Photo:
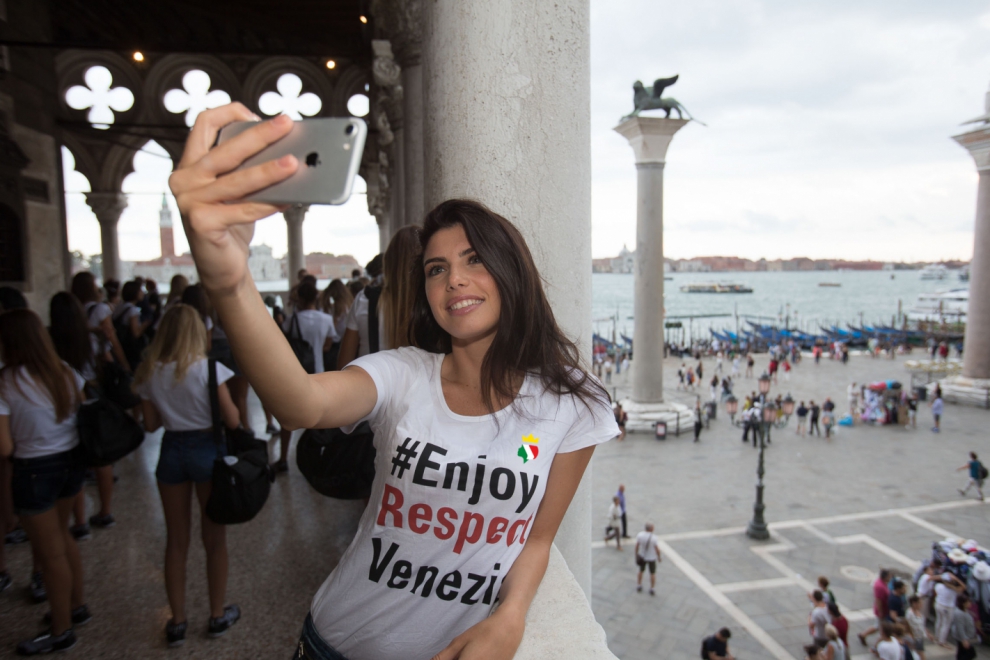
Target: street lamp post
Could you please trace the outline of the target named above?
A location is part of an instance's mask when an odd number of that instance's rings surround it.
[[[765,506],[763,500],[765,465],[765,447],[771,440],[771,429],[785,427],[794,411],[795,403],[790,394],[780,401],[779,411],[783,417],[778,420],[778,409],[768,397],[772,381],[769,374],[765,373],[758,379],[759,399],[753,402],[753,407],[745,411],[740,420],[736,421],[735,416],[739,409],[739,401],[731,394],[725,401],[725,410],[734,426],[744,427],[748,424],[759,437],[759,453],[757,474],[756,495],[753,518],[747,526],[746,534],[754,539],[765,540],[771,537],[764,516]],[[755,411],[759,411],[759,418],[755,417]]]

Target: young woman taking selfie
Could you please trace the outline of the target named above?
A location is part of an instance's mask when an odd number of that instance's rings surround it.
[[[234,104],[201,113],[190,135],[182,161],[170,179],[202,281],[227,329],[236,358],[264,403],[286,428],[344,428],[367,418],[375,432],[376,476],[371,498],[353,542],[313,599],[295,658],[382,660],[435,657],[441,660],[511,659],[522,639],[526,613],[545,572],[553,539],[596,445],[618,435],[606,392],[582,367],[578,349],[558,328],[527,245],[514,225],[475,202],[452,200],[440,205],[425,218],[411,331],[417,345],[360,357],[342,371],[307,375],[265,308],[248,271],[247,258],[254,222],[281,209],[261,202],[233,202],[292,175],[299,163],[291,156],[234,173],[242,162],[288,133],[293,122],[285,116],[261,123],[211,150],[219,129],[230,122],[257,119],[244,106]]]

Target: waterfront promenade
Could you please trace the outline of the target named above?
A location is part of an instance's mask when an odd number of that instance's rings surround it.
[[[910,572],[917,561],[930,555],[931,542],[952,534],[990,546],[990,507],[960,496],[956,489],[966,484],[966,474],[957,471],[971,449],[990,455],[986,429],[990,411],[947,405],[942,434],[932,434],[930,408],[921,403],[916,432],[899,427],[840,427],[834,439],[796,437],[794,418],[785,430],[775,430],[766,453],[765,506],[773,537],[764,543],[750,540],[743,532],[752,515],[758,450],[741,442],[741,429],[731,426],[722,406],[697,445],[689,433],[658,441],[648,434],[629,434],[625,442],[610,442],[595,453],[593,521],[597,535],[605,525],[607,506],[619,482],[627,487],[629,534],[634,537],[646,521],[655,523],[664,557],[658,568],[657,596],[636,593],[632,541],[620,552],[596,539],[593,553],[594,613],[607,632],[610,649],[622,659],[695,658],[702,638],[727,625],[732,631],[731,648],[738,659],[803,658],[802,645],[809,643],[807,616],[810,606],[806,595],[819,575],[826,575],[849,622],[852,657],[870,657],[855,637],[872,619],[872,581],[879,566]],[[847,412],[846,385],[890,378],[911,383],[901,357],[894,361],[854,355],[847,365],[825,359],[817,368],[809,357],[792,371],[791,381],[772,386],[771,395],[792,393],[796,400],[833,398],[839,416]],[[678,359],[665,360],[665,397],[693,406],[694,394],[676,391]],[[755,379],[739,379],[734,391],[739,398],[758,388]],[[620,399],[626,391],[625,373],[611,379]],[[710,380],[716,361],[706,358],[704,382]],[[756,355],[756,376],[766,367],[767,355]],[[709,397],[707,384],[697,389],[704,402]],[[937,647],[929,649],[928,657],[943,657]]]

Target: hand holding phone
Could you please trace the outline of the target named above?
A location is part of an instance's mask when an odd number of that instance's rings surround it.
[[[323,204],[340,205],[348,200],[358,171],[367,135],[367,124],[359,118],[317,118],[294,122],[288,134],[249,158],[233,171],[236,172],[292,154],[300,165],[291,177],[244,197],[244,201],[254,201],[275,204]],[[259,123],[247,121],[229,124],[220,131],[216,145],[221,145]]]

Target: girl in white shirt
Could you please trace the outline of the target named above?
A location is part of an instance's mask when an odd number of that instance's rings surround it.
[[[474,201],[450,200],[427,214],[422,232],[423,257],[414,273],[417,295],[412,320],[416,345],[360,357],[343,371],[306,375],[266,310],[246,267],[252,222],[280,210],[272,205],[234,201],[293,174],[299,163],[291,156],[221,177],[292,129],[288,116],[263,122],[209,152],[222,125],[253,117],[243,105],[231,104],[199,114],[180,165],[170,179],[203,283],[224,322],[236,356],[263,401],[287,428],[334,428],[369,420],[375,432],[376,472],[371,498],[354,540],[313,601],[294,657],[369,660],[469,657],[510,660],[521,642],[527,611],[546,570],[552,541],[595,448],[618,434],[605,389],[584,370],[578,349],[557,326],[529,249],[515,226]]]
[[[167,528],[167,543],[165,557],[165,583],[172,616],[166,626],[166,641],[171,648],[184,643],[187,624],[185,605],[186,563],[191,530],[191,504],[194,490],[199,504],[203,543],[206,551],[210,607],[209,635],[213,637],[221,636],[241,615],[236,605],[224,606],[228,567],[225,527],[212,522],[204,512],[211,492],[213,463],[225,451],[215,443],[208,385],[207,334],[198,311],[185,304],[174,304],[163,317],[158,331],[135,375],[134,390],[142,397],[145,429],[150,433],[165,426],[156,474]],[[217,361],[218,396],[223,420],[228,427],[237,427],[239,418],[226,384],[233,372]]]
[[[76,413],[81,402],[83,379],[58,357],[48,333],[37,314],[24,308],[0,313],[0,359],[4,365],[0,372],[0,458],[13,457],[12,489],[14,509],[40,558],[51,611],[51,627],[48,632],[17,645],[21,655],[34,655],[69,649],[77,643],[71,624],[87,622],[90,616],[83,599],[83,574],[77,545],[68,528],[74,499],[82,487],[84,472],[73,451],[80,441],[76,427]]]

